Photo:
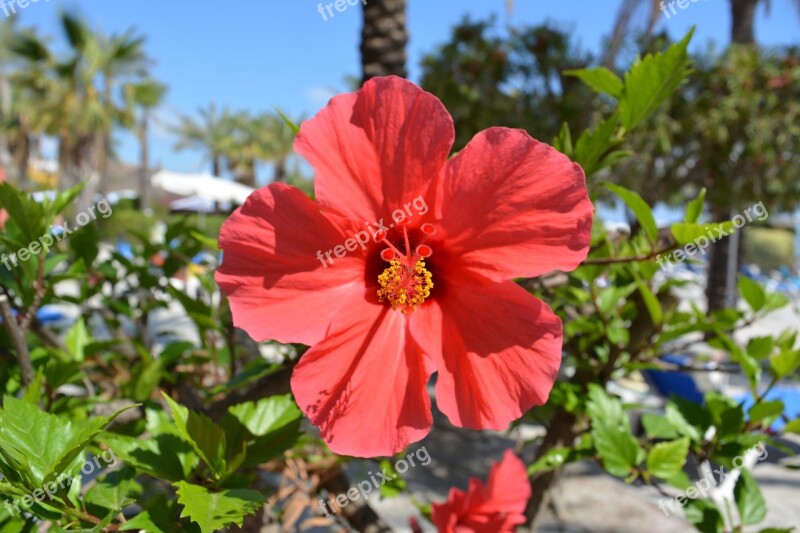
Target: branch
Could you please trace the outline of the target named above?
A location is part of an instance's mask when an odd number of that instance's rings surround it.
[[[343,517],[347,519],[348,523],[357,530],[368,533],[388,533],[393,530],[383,521],[366,501],[363,502],[354,500],[346,507],[342,507],[340,511]],[[342,469],[340,465],[336,464],[333,468],[334,475],[321,485],[330,492],[334,494],[344,494],[348,492],[352,486],[350,481]]]
[[[35,290],[34,298],[32,303],[25,314],[21,317],[20,324],[21,328],[27,332],[31,323],[35,318],[37,312],[46,293],[46,290],[44,284],[44,272],[45,262],[44,260],[40,255],[38,263],[37,276],[34,288]]]
[[[31,324],[31,330],[42,342],[46,346],[66,352],[68,351],[66,345],[61,340],[59,336],[51,330],[39,322],[35,317]]]
[[[7,328],[17,353],[17,357],[21,374],[22,384],[26,387],[32,383],[34,376],[26,339],[27,335],[26,329],[20,326],[13,315],[7,295],[0,295],[0,313]]]

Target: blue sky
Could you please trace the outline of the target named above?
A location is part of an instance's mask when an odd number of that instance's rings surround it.
[[[330,96],[345,89],[344,76],[359,74],[360,6],[350,7],[325,21],[317,11],[318,2],[307,0],[86,0],[76,1],[40,0],[19,11],[22,25],[36,25],[44,34],[57,35],[57,10],[76,7],[92,24],[110,32],[121,32],[134,25],[147,39],[147,52],[156,59],[152,74],[170,87],[166,103],[158,113],[159,123],[151,142],[152,161],[175,171],[200,171],[209,168],[199,152],[173,152],[173,140],[162,125],[211,101],[237,109],[269,110],[275,105],[292,114],[313,114],[325,104]],[[552,20],[573,33],[581,47],[597,53],[610,29],[620,4],[619,0],[562,0],[556,1],[518,0],[510,19],[505,10],[505,0],[409,0],[409,66],[411,79],[418,79],[420,57],[448,38],[451,27],[467,14],[477,19],[496,13],[501,22],[530,25]],[[693,25],[698,26],[694,46],[704,47],[712,41],[725,46],[730,30],[728,0],[699,0],[667,18],[664,14],[658,23],[674,36],[681,36]],[[800,18],[791,0],[773,0],[770,15],[759,9],[757,24],[757,41],[767,45],[798,44]],[[138,147],[130,135],[118,135],[118,152],[124,161],[137,161]]]

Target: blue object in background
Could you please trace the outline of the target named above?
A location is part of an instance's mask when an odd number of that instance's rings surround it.
[[[785,408],[783,413],[790,421],[800,416],[800,391],[797,387],[785,386],[776,386],[765,395],[765,400],[781,400],[784,404]],[[737,398],[737,401],[742,402],[746,414],[749,409],[755,403],[752,394],[748,393]],[[770,427],[773,431],[780,431],[785,427],[786,423],[782,418],[778,418]]]
[[[46,306],[41,307],[36,314],[37,318],[40,323],[45,324],[59,321],[64,319],[66,315],[57,308],[52,306],[44,305]]]
[[[133,249],[131,245],[122,239],[118,239],[116,247],[118,253],[128,260],[133,259],[134,257]]]
[[[44,305],[38,310],[36,314],[37,319],[40,323],[44,324],[61,321],[66,317],[60,310],[53,306]],[[11,309],[12,313],[15,317],[20,313],[15,309]],[[2,317],[0,317],[0,324],[4,323]]]
[[[703,404],[704,400],[704,395],[698,388],[695,380],[690,371],[668,370],[644,370],[643,373],[648,382],[656,389],[659,394],[666,398],[673,396],[673,395],[698,404]],[[692,357],[685,355],[671,354],[660,357],[660,359],[665,362],[681,366],[689,366],[692,362]]]

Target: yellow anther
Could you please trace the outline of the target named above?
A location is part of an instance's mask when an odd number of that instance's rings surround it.
[[[396,310],[406,313],[412,312],[429,297],[433,287],[432,274],[426,269],[424,259],[419,259],[412,268],[407,267],[397,259],[390,261],[390,265],[378,277],[378,282],[381,288],[376,292],[381,303],[385,300]]]

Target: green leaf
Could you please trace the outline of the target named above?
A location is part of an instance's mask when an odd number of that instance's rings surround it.
[[[742,407],[739,405],[735,405],[724,409],[720,414],[717,424],[719,425],[717,437],[721,440],[725,440],[726,437],[735,437],[741,434],[742,432],[744,421],[744,413]]]
[[[407,484],[400,473],[395,468],[395,463],[387,459],[382,459],[379,464],[379,468],[388,479],[388,482],[383,478],[379,490],[381,498],[390,498],[395,497],[407,491]]]
[[[723,519],[721,514],[715,505],[708,500],[698,499],[689,499],[684,508],[685,517],[696,529],[702,533],[717,533],[723,530]]]
[[[145,531],[148,533],[184,533],[188,531],[193,531],[197,529],[196,524],[191,524],[190,528],[178,524],[178,516],[177,512],[174,508],[177,504],[172,500],[168,499],[165,494],[158,494],[145,502],[143,511],[120,526],[119,531]]]
[[[164,349],[157,359],[153,359],[147,354],[132,368],[130,379],[124,384],[123,390],[132,400],[143,402],[149,400],[151,396],[163,379],[167,377],[166,372],[169,367],[193,349],[193,344],[184,341],[171,343]]]
[[[574,160],[583,168],[587,178],[605,166],[601,162],[604,155],[608,153],[610,149],[620,143],[615,138],[619,121],[618,114],[615,114],[601,122],[591,130],[585,130],[579,137],[575,146]]]
[[[717,340],[724,348],[728,350],[730,358],[741,366],[742,370],[748,378],[752,388],[755,389],[761,377],[762,370],[758,360],[752,357],[738,346],[728,335],[720,333]]]
[[[3,443],[0,440],[0,472],[8,483],[14,486],[9,488],[17,488],[21,487],[25,489],[23,493],[41,486],[31,468],[31,464],[23,451],[18,448],[12,443]]]
[[[113,471],[107,474],[88,491],[84,499],[85,504],[90,512],[96,515],[101,514],[105,515],[112,511],[119,513],[124,507],[133,502],[133,498],[141,494],[142,488],[135,480],[136,473],[134,468],[127,466],[121,469]],[[94,508],[103,509],[101,513]]]
[[[665,52],[647,56],[633,65],[631,69],[625,74],[625,85],[624,92],[619,105],[622,123],[627,130],[631,130],[651,114],[674,93],[678,87],[682,84],[689,72],[690,60],[687,50],[688,45],[694,31],[693,28],[681,41],[671,46]]]
[[[54,217],[62,213],[66,207],[73,203],[73,202],[85,188],[87,182],[82,182],[65,191],[59,193],[53,202],[46,198],[44,202],[49,215]]]
[[[299,126],[290,119],[279,109],[275,107],[275,110],[282,120],[288,125],[296,136],[299,132]]]
[[[194,450],[210,469],[217,480],[223,479],[230,471],[226,459],[227,444],[225,432],[208,417],[190,410],[178,404],[167,395],[161,393],[169,405],[181,437],[191,444]]]
[[[651,242],[655,242],[658,238],[658,228],[650,207],[642,198],[639,194],[618,185],[610,183],[605,183],[604,186],[623,200],[627,206],[631,209],[647,235]]]
[[[41,411],[38,407],[6,395],[0,417],[0,448],[8,450],[14,447],[23,453],[30,463],[30,468],[39,486],[56,478],[58,474],[66,473],[75,460],[95,438],[121,411],[109,417],[98,417],[83,421],[74,421]]]
[[[191,231],[190,234],[193,238],[212,250],[219,251],[218,240],[209,237],[199,232],[195,231]]]
[[[671,485],[681,491],[686,491],[690,487],[694,485],[692,481],[682,469],[666,481]]]
[[[44,372],[48,385],[53,389],[57,388],[64,384],[74,381],[80,380],[83,375],[81,369],[81,365],[76,361],[65,362],[53,357],[44,368]]]
[[[617,306],[623,299],[628,297],[635,289],[635,285],[633,284],[622,286],[614,286],[614,285],[601,289],[597,298],[599,311],[607,316],[611,315],[615,310]]]
[[[709,413],[701,406],[692,402],[678,398],[672,398],[667,404],[665,408],[665,416],[668,421],[680,434],[689,438],[695,442],[699,442],[711,423]]]
[[[617,345],[627,345],[630,341],[630,335],[629,324],[622,320],[618,319],[614,319],[608,324],[607,331],[607,336],[609,341]]]
[[[596,448],[606,470],[613,475],[621,477],[627,476],[638,463],[639,456],[641,451],[638,442],[631,433],[629,420],[619,400],[608,395],[603,388],[595,384],[591,384],[589,390],[589,401],[586,407],[592,422],[591,434]]]
[[[753,311],[756,312],[760,310],[766,303],[766,293],[763,287],[757,282],[743,275],[739,277],[738,288],[743,297]]]
[[[782,378],[793,374],[800,366],[800,350],[786,350],[774,355],[770,357],[770,365],[778,378]]]
[[[36,375],[32,383],[26,388],[22,398],[25,401],[33,405],[37,405],[45,393],[44,391],[45,377],[45,367],[38,367]]]
[[[791,350],[795,346],[798,332],[796,330],[786,329],[775,339],[775,344],[782,350]]]
[[[0,205],[7,211],[15,225],[20,229],[24,240],[23,247],[37,240],[45,234],[47,227],[44,211],[41,205],[31,199],[24,193],[7,183],[0,183]]]
[[[290,394],[265,398],[256,403],[248,402],[231,407],[221,423],[226,435],[229,446],[247,445],[243,466],[251,466],[261,464],[278,456],[295,444],[300,436],[299,430],[302,414]]]
[[[741,470],[740,476],[734,489],[734,494],[741,521],[743,525],[750,525],[759,523],[766,517],[767,509],[766,504],[757,482],[747,470]]]
[[[697,223],[704,210],[705,200],[707,190],[706,188],[702,188],[698,197],[688,203],[687,206],[685,216],[685,222],[691,224]]]
[[[658,299],[653,293],[647,284],[645,284],[637,275],[637,285],[649,314],[654,324],[660,324],[663,319],[663,312],[661,304]]]
[[[766,312],[780,309],[789,305],[790,301],[787,296],[783,294],[775,292],[767,293],[767,301],[762,311]]]
[[[597,67],[590,69],[570,70],[564,71],[565,75],[577,77],[596,92],[603,93],[618,99],[622,96],[624,86],[623,81],[619,77],[606,67]]]
[[[582,447],[579,445],[574,448],[561,447],[555,448],[549,450],[533,464],[528,467],[528,474],[531,475],[537,472],[545,471],[549,471],[560,468],[567,464],[585,459],[593,454],[592,450],[590,446]],[[585,439],[589,441],[592,439]]]
[[[228,412],[241,422],[254,436],[263,436],[280,429],[301,419],[303,414],[290,394],[265,398],[256,403],[252,402],[247,402],[230,407]]]
[[[89,344],[90,340],[89,334],[85,326],[83,319],[81,317],[68,332],[64,342],[70,353],[76,361],[83,362],[85,358],[84,348]]]
[[[573,449],[564,447],[558,447],[549,450],[533,464],[529,466],[528,471],[529,475],[542,471],[548,471],[560,468],[566,464],[570,453]]]
[[[677,475],[682,469],[685,463],[689,448],[689,439],[685,437],[673,441],[658,443],[650,450],[647,460],[647,467],[654,476],[664,479],[669,479]]]
[[[607,153],[601,160],[598,165],[597,170],[612,166],[619,162],[632,156],[636,152],[629,150],[614,150]]]
[[[187,517],[199,525],[202,533],[212,533],[233,524],[241,526],[244,517],[255,513],[264,505],[265,499],[259,492],[241,489],[230,489],[212,492],[204,487],[181,481],[174,484],[177,489],[179,503],[184,506],[181,517]]]
[[[755,359],[764,359],[772,353],[774,345],[774,339],[769,336],[762,336],[760,337],[754,337],[749,340],[747,347],[747,353]]]
[[[788,422],[784,428],[785,433],[792,433],[800,435],[800,418],[797,418]]]
[[[769,425],[783,413],[785,409],[784,403],[780,400],[771,400],[769,401],[762,401],[752,406],[749,410],[749,417],[751,421],[764,421],[764,425]]]
[[[724,232],[723,237],[731,234],[735,229],[732,222],[728,221],[720,223],[699,224],[695,223],[674,223],[671,227],[671,232],[677,244],[683,246],[690,243],[694,243],[700,248],[704,247],[713,242],[721,238],[718,232]],[[702,240],[706,241],[706,243],[699,242]]]
[[[557,137],[555,137],[552,144],[554,148],[563,153],[569,157],[573,155],[574,149],[571,134],[568,123],[564,121]]]
[[[641,421],[648,437],[662,439],[673,439],[678,437],[679,433],[671,423],[664,417],[651,413],[644,413],[642,416]]]
[[[163,433],[146,439],[138,439],[128,436],[105,434],[103,439],[124,463],[154,477],[171,481],[177,481],[187,478],[198,465],[200,460],[193,450],[192,446],[176,434]]]

